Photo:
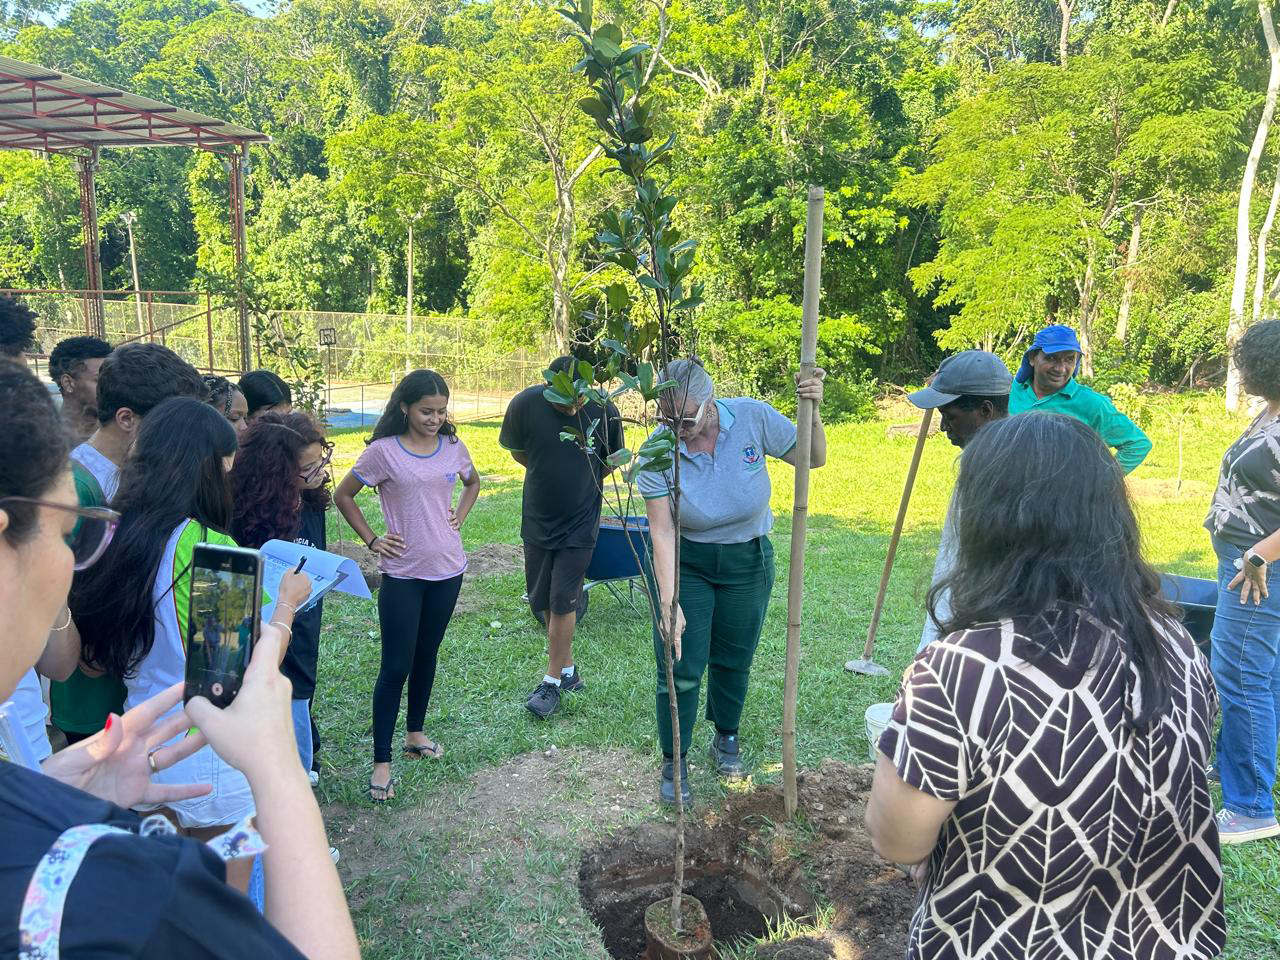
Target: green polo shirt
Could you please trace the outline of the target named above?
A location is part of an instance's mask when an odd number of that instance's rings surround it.
[[[1063,414],[1079,420],[1094,429],[1107,445],[1113,448],[1118,462],[1126,474],[1141,464],[1152,448],[1151,442],[1144,432],[1126,416],[1118,411],[1110,399],[1071,378],[1061,390],[1042,398],[1036,396],[1030,379],[1023,383],[1013,383],[1009,399],[1009,411],[1011,415],[1030,411]]]

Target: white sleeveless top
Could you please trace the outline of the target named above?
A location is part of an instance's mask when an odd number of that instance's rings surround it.
[[[186,605],[190,587],[190,567],[194,545],[204,542],[234,545],[230,537],[202,528],[195,520],[185,520],[175,528],[166,544],[152,590],[153,608],[155,612],[155,637],[151,650],[138,666],[134,677],[125,679],[127,710],[185,679],[186,655],[182,625],[187,621]],[[256,812],[247,781],[241,773],[217,756],[209,745],[191,756],[154,775],[153,782],[171,784],[208,783],[214,788],[209,795],[168,804],[176,813],[183,828],[234,824]]]

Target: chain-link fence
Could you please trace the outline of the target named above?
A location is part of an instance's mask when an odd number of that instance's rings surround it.
[[[60,340],[90,332],[86,314],[89,301],[102,297],[106,340],[114,345],[131,341],[150,341],[164,344],[201,370],[238,374],[240,367],[236,312],[233,307],[215,304],[210,294],[191,291],[143,291],[136,296],[132,292],[59,289],[5,289],[0,293],[21,298],[37,315],[37,363],[48,355]]]
[[[456,420],[473,420],[501,416],[511,398],[523,388],[541,381],[543,371],[556,354],[549,339],[537,347],[512,350],[496,342],[491,323],[475,316],[415,315],[411,321],[403,315],[309,311],[280,311],[272,314],[277,325],[318,350],[326,377],[325,399],[330,422],[339,425],[371,425],[382,412],[396,383],[406,372],[423,367],[437,371],[450,385],[452,414]]]
[[[404,315],[307,311],[273,311],[266,319],[273,329],[317,356],[326,381],[321,391],[332,424],[344,426],[369,426],[383,410],[397,381],[408,371],[424,367],[438,371],[450,385],[453,414],[458,419],[472,420],[501,416],[510,398],[528,385],[542,381],[542,372],[556,354],[550,339],[542,338],[538,347],[512,350],[497,343],[491,323],[479,317],[430,315],[413,317],[411,323]],[[143,291],[135,297],[132,292],[40,289],[0,289],[0,293],[20,297],[38,315],[36,369],[39,374],[49,353],[60,340],[88,332],[86,312],[89,299],[102,295],[107,340],[113,344],[142,340],[165,344],[199,369],[236,376],[241,373],[235,307],[215,303],[209,294],[189,291]],[[258,366],[274,369],[290,380],[293,372],[255,337],[254,356]]]

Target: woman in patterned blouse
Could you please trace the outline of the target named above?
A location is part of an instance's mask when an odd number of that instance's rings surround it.
[[[1280,835],[1273,797],[1277,764],[1277,739],[1280,731],[1280,595],[1274,573],[1280,547],[1280,320],[1255,324],[1239,340],[1233,354],[1245,392],[1264,399],[1267,406],[1225,453],[1211,510],[1205,522],[1218,560],[1218,597],[1212,640],[1211,666],[1222,704],[1222,722],[1216,748],[1224,805],[1217,818],[1222,843],[1237,843]]]
[[[1009,957],[1049,960],[1197,960],[1219,956],[1225,941],[1221,867],[1206,768],[1217,705],[1208,665],[1159,593],[1159,576],[1141,559],[1138,530],[1119,467],[1097,435],[1078,420],[1050,414],[997,421],[984,427],[962,453],[957,487],[958,551],[953,573],[930,591],[931,610],[941,589],[951,590],[952,614],[939,625],[943,638],[920,653],[906,676],[890,724],[883,735],[866,821],[878,853],[910,867],[923,888],[911,926],[908,956],[920,960]]]

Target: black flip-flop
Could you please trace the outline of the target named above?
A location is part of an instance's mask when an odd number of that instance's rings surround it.
[[[419,758],[428,757],[434,759],[442,759],[444,754],[443,746],[435,741],[429,741],[429,745],[421,745],[405,744],[402,749],[403,754],[415,756]]]
[[[379,804],[385,803],[392,799],[391,790],[395,782],[394,777],[388,781],[386,785],[377,785],[371,779],[368,786],[369,792],[369,798],[372,803]],[[384,795],[380,798],[374,796],[374,791],[379,791]]]

